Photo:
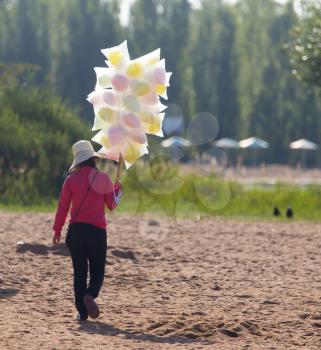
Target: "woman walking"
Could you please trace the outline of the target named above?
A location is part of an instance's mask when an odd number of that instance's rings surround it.
[[[99,309],[94,299],[98,296],[104,280],[105,264],[107,249],[107,238],[105,212],[105,205],[112,211],[117,205],[121,196],[121,187],[119,181],[119,167],[115,184],[114,185],[108,175],[98,170],[95,163],[98,156],[89,141],[81,140],[72,146],[74,160],[70,168],[70,173],[63,184],[53,227],[54,233],[53,244],[59,244],[61,235],[61,231],[71,206],[69,225],[66,237],[66,244],[70,251],[74,273],[74,284],[75,304],[78,311],[77,320],[82,321],[90,317],[96,319],[99,315]],[[87,284],[88,265],[89,267],[89,284]]]

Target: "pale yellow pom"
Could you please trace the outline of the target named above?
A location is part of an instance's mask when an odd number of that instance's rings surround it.
[[[100,140],[101,145],[108,149],[109,147],[110,149],[111,145],[109,139],[107,135],[103,135]]]
[[[136,95],[140,97],[146,95],[150,90],[150,88],[148,84],[144,82],[139,82],[133,86],[133,91]]]
[[[152,123],[151,123],[146,126],[146,132],[152,134],[157,134],[161,132],[161,120],[154,118]]]
[[[107,57],[110,63],[115,66],[119,65],[119,64],[121,61],[123,57],[122,56],[121,52],[119,51],[113,51],[108,53]]]
[[[140,156],[140,152],[139,147],[140,146],[130,145],[127,149],[124,155],[124,158],[127,162],[131,164],[134,163]]]
[[[146,65],[149,66],[150,66],[160,61],[159,60],[159,59],[155,57],[151,59],[148,61],[147,61]]]
[[[152,124],[155,118],[153,114],[145,113],[141,113],[140,116],[141,121],[143,121],[143,122],[148,124]]]
[[[156,86],[155,84],[155,92],[159,95],[163,95],[165,94],[167,89],[165,85],[161,84],[157,84]]]
[[[129,76],[133,78],[140,76],[143,72],[143,67],[140,63],[136,62],[132,63],[128,66],[127,71],[128,76]]]
[[[115,113],[113,109],[106,107],[102,107],[98,112],[99,117],[106,122],[111,123],[114,121],[115,117]]]

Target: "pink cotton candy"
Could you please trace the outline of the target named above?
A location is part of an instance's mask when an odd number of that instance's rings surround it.
[[[124,124],[128,127],[133,128],[139,128],[141,125],[139,118],[134,114],[132,113],[126,113],[122,115],[122,120]]]
[[[116,145],[121,144],[124,140],[125,134],[125,129],[120,125],[116,125],[114,126],[113,126],[109,129],[108,134],[111,145]]]
[[[161,84],[159,85],[164,85],[166,81],[166,71],[164,67],[157,67],[154,71],[152,80],[154,85]]]
[[[116,103],[116,97],[114,93],[110,91],[105,91],[102,96],[103,101],[107,104],[110,105],[115,105]]]
[[[120,152],[114,149],[107,149],[105,153],[105,156],[109,159],[116,161],[119,161],[119,158]]]
[[[127,136],[132,140],[140,144],[144,144],[146,141],[146,134],[143,132],[131,132],[127,131]]]
[[[119,91],[123,91],[126,90],[129,84],[129,82],[128,78],[123,75],[119,74],[116,74],[112,79],[112,84],[115,90]]]
[[[150,92],[142,97],[141,96],[141,101],[146,104],[151,105],[157,104],[158,102],[158,98],[157,94],[153,91]]]

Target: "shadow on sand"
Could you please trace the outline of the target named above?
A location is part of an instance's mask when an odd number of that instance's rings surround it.
[[[31,244],[29,243],[18,243],[16,247],[16,252],[21,253],[30,252],[37,255],[48,255],[50,252],[54,255],[68,256],[70,255],[69,251],[64,243],[60,243],[54,246],[49,246],[42,244],[35,243]]]
[[[12,288],[8,288],[2,289],[0,287],[0,299],[4,298],[8,298],[16,295],[19,291],[19,289]]]
[[[92,333],[109,336],[123,335],[125,339],[137,340],[142,341],[147,341],[157,343],[179,344],[202,343],[203,345],[210,344],[210,342],[193,339],[189,339],[184,337],[176,336],[158,336],[150,334],[124,330],[118,328],[103,322],[97,321],[85,321],[79,325],[79,330],[92,334]]]

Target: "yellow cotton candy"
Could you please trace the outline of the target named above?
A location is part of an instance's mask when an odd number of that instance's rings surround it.
[[[147,61],[146,65],[149,66],[154,64],[160,61],[159,60],[159,59],[155,57],[153,58],[148,61]]]
[[[145,113],[141,113],[140,116],[141,121],[145,122],[143,123],[152,124],[154,122],[155,118],[152,114]]]
[[[127,149],[124,155],[124,159],[129,163],[133,163],[140,157],[140,153],[139,148],[134,146],[135,145],[130,145]]]
[[[160,84],[156,84],[158,85],[155,85],[155,92],[159,95],[164,95],[166,93],[166,89],[167,89],[165,85]]]
[[[129,76],[133,78],[140,76],[143,72],[143,67],[140,63],[136,62],[132,63],[128,66],[127,71],[128,76]]]
[[[148,84],[144,82],[138,82],[134,87],[133,89],[134,93],[138,96],[143,96],[147,94],[150,90],[150,88]]]
[[[161,130],[161,121],[155,118],[152,123],[146,126],[146,132],[152,134],[156,134],[160,132]]]
[[[107,57],[109,61],[112,65],[116,66],[120,63],[122,59],[122,55],[120,51],[113,51],[108,53]]]
[[[107,148],[107,149],[111,147],[111,145],[108,137],[106,136],[108,135],[103,135],[100,140],[100,144],[106,148]]]
[[[103,108],[101,108],[98,112],[99,117],[105,121],[109,123],[112,123],[114,121],[115,117],[115,113],[111,108],[105,107]]]

